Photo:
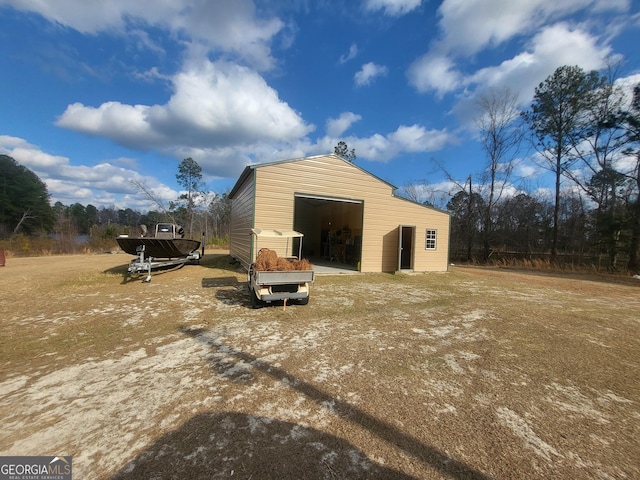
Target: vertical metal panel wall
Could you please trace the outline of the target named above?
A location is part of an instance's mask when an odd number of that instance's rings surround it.
[[[252,256],[251,247],[251,237],[250,235],[254,220],[255,181],[255,169],[244,181],[232,198],[231,207],[231,217],[229,247],[231,256],[237,259],[246,269],[250,265]]]
[[[395,271],[398,267],[398,228],[400,224],[416,226],[414,271],[447,271],[450,218],[448,214],[393,196],[393,187],[387,183],[335,155],[324,155],[284,162],[255,166],[255,192],[254,226],[266,229],[293,229],[295,194],[312,194],[364,201],[361,271],[366,272]],[[425,251],[425,229],[436,229],[438,233],[438,249]],[[235,196],[234,201],[245,193],[241,188]],[[231,228],[236,231],[235,221]]]

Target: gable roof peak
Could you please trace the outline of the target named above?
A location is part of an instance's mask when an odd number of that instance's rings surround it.
[[[312,160],[318,160],[324,158],[332,158],[343,162],[382,182],[391,187],[392,191],[397,189],[397,187],[389,182],[379,177],[350,161],[334,153],[328,153],[302,157],[300,157],[274,161],[247,165],[239,177],[236,183],[230,192],[229,197],[232,198],[240,186],[255,169],[276,165]]]

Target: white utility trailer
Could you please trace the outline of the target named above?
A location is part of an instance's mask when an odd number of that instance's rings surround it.
[[[248,277],[248,286],[253,308],[258,308],[276,301],[282,301],[287,302],[292,300],[299,304],[304,305],[308,304],[311,284],[315,278],[315,270],[257,270],[255,262],[249,266]],[[290,260],[301,260],[302,250],[302,233],[293,230],[287,231],[258,229],[254,228],[251,233],[254,251],[257,252],[262,243],[270,249],[280,251],[280,256]],[[293,254],[294,239],[299,239],[297,256]]]

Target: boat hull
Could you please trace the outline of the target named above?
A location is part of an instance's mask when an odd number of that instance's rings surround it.
[[[172,239],[168,239],[148,237],[142,237],[138,238],[132,237],[117,237],[118,244],[123,251],[132,255],[138,255],[138,247],[144,244],[144,253],[146,257],[161,258],[179,258],[188,256],[200,247],[201,242],[196,240],[180,238]]]

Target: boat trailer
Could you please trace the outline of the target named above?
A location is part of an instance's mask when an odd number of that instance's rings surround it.
[[[151,282],[151,271],[154,269],[182,266],[188,262],[193,262],[198,263],[201,257],[200,251],[194,251],[184,257],[170,259],[154,260],[153,257],[145,256],[145,245],[143,244],[136,247],[137,256],[130,262],[128,269],[128,276],[137,276],[146,271],[147,275],[143,280],[143,282]]]

